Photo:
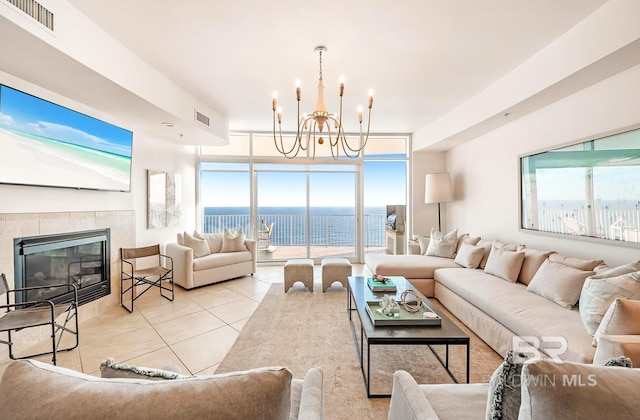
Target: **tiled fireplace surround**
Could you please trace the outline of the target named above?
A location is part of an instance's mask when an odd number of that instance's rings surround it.
[[[13,287],[14,275],[13,238],[90,230],[111,228],[111,295],[84,305],[79,308],[79,316],[84,322],[109,307],[119,305],[119,278],[120,268],[119,261],[120,247],[135,247],[135,215],[133,210],[120,211],[57,212],[53,213],[0,213],[0,273],[5,273],[10,287]],[[50,336],[50,328],[43,327],[20,331],[15,337],[19,341],[21,349],[44,340]],[[0,349],[0,364],[9,359],[7,346],[2,345]]]

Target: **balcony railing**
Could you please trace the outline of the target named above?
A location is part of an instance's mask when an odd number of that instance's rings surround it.
[[[355,246],[356,234],[356,215],[319,214],[310,216],[310,245],[315,246]],[[272,245],[293,246],[302,246],[307,244],[306,216],[298,214],[283,214],[279,215],[258,215],[258,221],[263,220],[268,224],[275,223],[270,239]],[[236,230],[241,227],[245,233],[250,234],[250,215],[203,215],[203,232],[208,233],[220,232],[225,228]],[[364,247],[385,247],[385,228],[386,214],[364,214]]]
[[[538,225],[537,230],[548,232],[587,236],[632,242],[640,242],[640,209],[617,210],[613,209],[602,209],[591,212],[586,209],[575,209],[571,210],[555,209],[551,210],[546,209],[538,211]]]

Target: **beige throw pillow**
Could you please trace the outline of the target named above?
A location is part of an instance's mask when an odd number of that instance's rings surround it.
[[[207,241],[203,239],[199,239],[188,233],[184,231],[184,246],[188,247],[193,249],[193,255],[197,258],[205,256],[210,254],[211,252],[208,245]]]
[[[568,257],[555,253],[549,256],[549,261],[560,263],[580,270],[587,271],[594,271],[595,267],[603,263],[603,260],[586,260],[572,257]]]
[[[478,267],[478,268],[483,269],[486,267],[486,263],[490,254],[493,245],[493,241],[489,240],[482,240],[482,239],[475,245],[484,249],[484,254],[482,259]]]
[[[623,298],[635,300],[640,300],[640,261],[607,270],[587,278],[581,291],[579,308],[581,317],[587,331],[592,335],[595,333],[606,312],[616,298]]]
[[[516,282],[524,259],[524,252],[509,251],[503,248],[500,248],[493,245],[484,270],[485,273],[494,275],[511,282]]]
[[[484,255],[484,248],[475,246],[467,243],[463,243],[456,255],[454,262],[464,267],[473,269],[477,268]]]
[[[622,367],[601,366],[583,363],[565,362],[561,363],[538,359],[525,363],[522,372],[521,403],[518,420],[541,419],[567,420],[586,419],[605,419],[628,420],[637,419],[640,412],[640,400],[637,396],[637,391],[640,387],[640,374],[637,369]]]
[[[422,235],[418,235],[418,240],[420,247],[420,255],[425,255],[427,251],[430,240],[430,238]]]
[[[523,263],[518,280],[520,282],[526,285],[530,283],[534,276],[537,271],[544,262],[554,251],[544,251],[533,249],[524,248],[525,255]]]
[[[620,299],[615,299],[606,312],[594,335],[593,345],[596,346],[598,341],[604,335],[640,335],[640,308],[640,301],[636,300]]]
[[[226,229],[224,229],[223,236],[223,242],[221,252],[223,253],[230,252],[234,252],[245,251],[248,249],[244,243],[244,235],[241,227],[237,232],[233,232]]]
[[[207,242],[211,253],[217,253],[221,252],[222,247],[223,243],[223,234],[221,233],[202,234],[196,231],[195,230],[193,236],[199,239],[205,239]]]
[[[465,234],[458,236],[458,240],[456,252],[457,253],[459,252],[462,245],[466,243],[466,244],[475,245],[480,241],[480,237],[470,237],[468,233],[467,235],[465,232]]]
[[[455,255],[457,243],[457,228],[445,235],[438,230],[432,228],[431,235],[426,255],[431,256],[435,256],[449,258],[453,258]]]
[[[571,309],[578,302],[583,284],[588,276],[595,274],[593,271],[584,271],[556,262],[546,260],[538,270],[526,290],[553,301],[566,309]]]

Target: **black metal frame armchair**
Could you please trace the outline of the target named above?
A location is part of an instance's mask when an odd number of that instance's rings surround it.
[[[134,302],[152,287],[158,287],[160,291],[160,295],[166,299],[173,301],[174,297],[173,264],[173,259],[166,255],[161,254],[160,249],[160,244],[138,248],[121,248],[121,305],[126,308],[129,312],[133,312],[134,306]],[[148,268],[136,269],[135,259],[151,257],[158,255],[158,260],[157,265]],[[125,294],[130,293],[130,297],[131,303],[129,308],[125,303]],[[147,286],[139,293],[135,290],[138,286]],[[169,282],[170,287],[163,285],[163,282]],[[162,292],[170,292],[170,295],[166,295]],[[126,288],[124,284],[128,282],[130,283]]]
[[[4,309],[4,313],[0,315],[0,332],[6,332],[8,337],[6,341],[0,339],[0,343],[8,345],[9,349],[9,355],[11,359],[25,359],[44,355],[52,354],[52,363],[56,365],[58,352],[70,351],[78,347],[79,343],[78,312],[78,301],[77,286],[73,284],[67,284],[39,286],[13,289],[9,289],[4,272],[0,277],[0,294],[6,294],[6,304],[0,305],[0,309]],[[27,328],[44,326],[51,325],[52,351],[17,357],[14,353],[13,348],[15,344],[12,339],[12,333]],[[73,297],[62,302],[55,302],[51,299],[33,300],[17,303],[10,303],[15,301],[15,295],[21,294],[26,297],[28,291],[57,289],[58,288],[65,288],[69,291],[73,290]],[[71,347],[59,349],[62,336],[65,331],[75,335],[75,344]],[[75,330],[67,326],[71,320],[75,320]],[[64,314],[64,322],[59,323],[55,320]],[[12,300],[10,295],[14,296]]]

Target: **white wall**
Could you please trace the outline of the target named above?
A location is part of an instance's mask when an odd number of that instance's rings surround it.
[[[430,173],[436,173],[446,171],[445,164],[445,152],[415,152],[412,156],[412,181],[411,185],[412,191],[412,199],[411,224],[412,232],[408,232],[408,238],[412,234],[417,234],[429,236],[432,227],[438,228],[438,208],[437,204],[424,204],[425,192],[425,174]],[[441,204],[441,217],[443,229],[446,225],[446,205]]]
[[[577,142],[584,138],[640,123],[640,66],[634,67],[521,118],[447,152],[447,167],[452,175],[455,196],[458,200],[446,205],[449,218],[447,229],[458,227],[462,231],[489,238],[521,243],[533,248],[550,249],[577,257],[603,258],[611,265],[624,263],[638,259],[639,252],[637,248],[586,242],[569,238],[556,238],[523,232],[518,229],[519,200],[518,193],[519,174],[518,156],[572,142]]]
[[[196,171],[196,165],[195,146],[182,146],[155,138],[140,132],[135,145],[133,163],[134,161],[133,184],[132,192],[134,207],[136,211],[136,243],[141,246],[157,243],[165,244],[176,241],[176,232],[193,231],[196,225],[196,191],[195,187]],[[181,173],[182,189],[182,222],[177,227],[158,229],[147,229],[147,170]]]

